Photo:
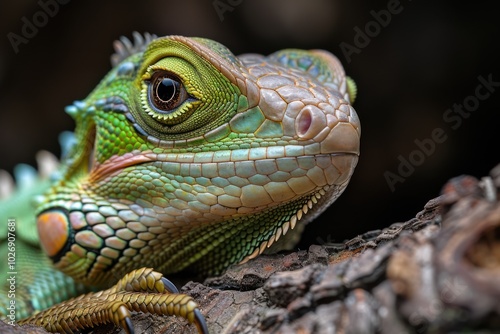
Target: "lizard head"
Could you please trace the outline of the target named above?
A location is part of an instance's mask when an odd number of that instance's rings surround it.
[[[57,267],[81,281],[103,283],[112,275],[119,276],[137,267],[152,266],[164,272],[175,272],[186,268],[205,273],[219,272],[229,265],[250,259],[270,248],[277,251],[293,244],[303,225],[319,214],[341,194],[351,177],[359,156],[360,122],[351,104],[354,91],[337,58],[325,51],[283,50],[266,57],[252,54],[236,57],[221,44],[207,39],[172,36],[154,39],[136,36],[135,45],[124,39],[116,45],[115,66],[87,98],[68,107],[67,111],[76,121],[76,144],[64,161],[62,176],[46,195],[38,211],[38,227],[42,245]]]

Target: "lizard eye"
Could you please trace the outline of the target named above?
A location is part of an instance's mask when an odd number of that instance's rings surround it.
[[[149,79],[145,81],[147,88],[144,92],[147,97],[147,113],[158,122],[168,125],[173,125],[181,123],[191,115],[192,111],[184,102],[188,100],[192,100],[180,78],[169,72],[158,70],[152,73]]]
[[[178,78],[170,74],[158,72],[153,75],[150,84],[148,93],[151,105],[156,108],[156,111],[160,113],[171,113],[173,109],[177,108],[179,106],[186,100],[188,95],[183,85]]]

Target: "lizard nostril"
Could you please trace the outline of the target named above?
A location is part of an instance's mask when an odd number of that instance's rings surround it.
[[[312,105],[307,105],[302,109],[298,115],[295,123],[296,129],[296,133],[298,137],[305,140],[309,139],[314,138],[324,130],[327,126],[326,119],[325,115],[323,111],[317,107]]]
[[[309,109],[305,109],[298,115],[297,122],[297,134],[301,137],[303,137],[308,131],[309,130],[312,123],[312,117],[311,113]]]

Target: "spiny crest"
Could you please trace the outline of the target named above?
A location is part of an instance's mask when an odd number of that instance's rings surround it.
[[[54,155],[47,151],[39,151],[36,156],[38,166],[38,170],[27,164],[17,164],[14,169],[15,181],[9,173],[4,170],[0,170],[0,199],[5,199],[15,192],[17,185],[17,189],[27,189],[32,187],[38,180],[48,178],[52,173],[56,172],[59,165],[59,161]]]
[[[60,165],[59,159],[50,152],[42,150],[36,154],[36,159],[38,167],[37,169],[27,164],[19,164],[14,167],[14,178],[5,170],[0,169],[0,201],[9,198],[16,190],[20,190],[32,188],[35,184],[41,180],[49,178],[54,179],[58,177],[57,171]],[[75,141],[73,132],[65,131],[59,135],[59,141],[61,148],[61,155],[64,159],[68,154]]]
[[[114,50],[115,48],[115,53],[111,55],[111,63],[113,67],[114,67],[122,61],[128,57],[134,54],[144,51],[149,43],[158,37],[155,34],[145,33],[142,35],[137,32],[133,32],[133,41],[122,35],[119,40],[115,40],[113,44]]]

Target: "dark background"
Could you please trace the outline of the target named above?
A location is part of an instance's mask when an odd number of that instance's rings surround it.
[[[112,42],[122,35],[131,36],[131,31],[150,32],[159,35],[178,34],[211,38],[227,46],[236,54],[252,52],[267,54],[282,48],[319,48],[329,50],[338,56],[349,74],[358,83],[359,95],[354,106],[360,116],[362,127],[361,158],[350,185],[337,202],[307,229],[301,247],[322,241],[340,241],[366,231],[409,219],[430,199],[438,195],[442,186],[449,178],[462,174],[484,177],[498,162],[500,87],[454,130],[443,118],[446,110],[475,93],[480,75],[486,78],[491,73],[494,81],[500,82],[498,39],[500,27],[495,2],[400,1],[400,13],[392,15],[390,23],[349,59],[343,54],[340,46],[342,42],[355,46],[355,26],[364,31],[367,23],[375,19],[370,12],[384,10],[395,1],[297,0],[137,1],[73,1],[59,6],[58,12],[24,44],[20,44],[16,53],[8,38],[10,32],[22,36],[23,17],[31,22],[42,8],[37,1],[1,2],[0,11],[0,168],[11,172],[14,165],[21,162],[35,165],[34,156],[38,150],[46,149],[59,154],[57,136],[62,130],[73,130],[73,120],[63,112],[64,106],[84,97],[93,89],[110,68],[109,57],[113,53]],[[399,156],[406,158],[418,148],[414,141],[429,138],[434,128],[442,128],[447,138],[407,177],[391,191],[383,175],[388,171],[398,174]],[[214,6],[228,6],[218,12]]]

